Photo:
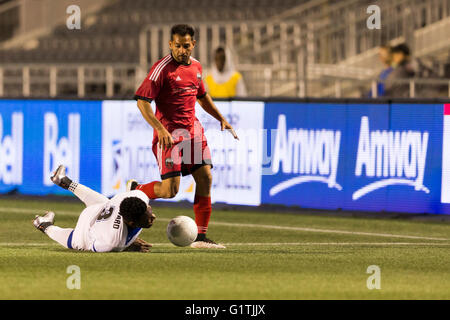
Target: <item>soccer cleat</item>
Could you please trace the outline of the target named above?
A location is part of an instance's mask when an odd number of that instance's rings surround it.
[[[135,180],[133,179],[131,179],[127,181],[126,186],[126,192],[131,191],[136,189],[138,185],[138,182]]]
[[[218,244],[212,240],[208,238],[203,234],[198,234],[197,238],[190,246],[190,247],[195,248],[217,249],[223,249],[227,248],[223,245],[221,244]]]
[[[66,169],[64,165],[59,165],[55,172],[53,174],[50,178],[53,183],[65,189],[69,189],[70,186],[72,182],[72,180],[66,176]]]
[[[39,230],[45,233],[45,231],[49,225],[50,226],[53,225],[55,216],[55,213],[51,211],[47,211],[47,213],[43,216],[36,215],[34,220],[33,221],[33,225]]]

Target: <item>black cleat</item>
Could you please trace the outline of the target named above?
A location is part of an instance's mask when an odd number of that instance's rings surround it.
[[[126,192],[131,191],[136,189],[138,185],[138,182],[135,180],[133,179],[131,179],[127,181],[126,186]]]

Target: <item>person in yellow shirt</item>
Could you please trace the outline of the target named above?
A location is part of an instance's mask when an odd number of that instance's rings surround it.
[[[205,82],[208,92],[212,98],[222,98],[245,97],[247,94],[244,82],[241,73],[235,70],[230,51],[226,50],[221,46],[214,51],[214,63],[211,69],[206,76]]]

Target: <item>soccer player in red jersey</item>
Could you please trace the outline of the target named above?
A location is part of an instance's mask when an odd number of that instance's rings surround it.
[[[202,79],[202,65],[190,55],[195,46],[194,30],[191,26],[182,24],[171,27],[170,53],[153,65],[148,75],[136,92],[135,97],[137,105],[145,119],[154,129],[153,146],[153,151],[158,163],[162,181],[155,181],[145,184],[138,184],[133,180],[128,181],[127,188],[131,190],[135,189],[143,191],[150,199],[163,198],[173,198],[178,192],[180,181],[180,175],[192,175],[196,183],[194,206],[195,220],[198,227],[198,235],[196,241],[190,246],[201,248],[224,248],[224,246],[216,243],[206,237],[206,233],[211,214],[211,191],[212,179],[211,170],[212,166],[210,151],[205,137],[203,128],[195,115],[195,105],[197,100],[204,110],[220,122],[221,130],[229,130],[237,140],[238,138],[232,127],[217,109],[210,96],[206,93]],[[156,105],[156,112],[154,113],[149,103],[154,100]]]

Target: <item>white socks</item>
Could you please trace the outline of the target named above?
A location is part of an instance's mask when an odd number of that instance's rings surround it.
[[[81,184],[72,181],[68,189],[76,195],[80,200],[84,202],[87,207],[94,204],[107,202],[110,199],[93,190]],[[69,228],[61,228],[57,226],[51,225],[46,228],[45,233],[53,240],[57,242],[66,248],[69,248],[68,243],[68,239],[71,233],[75,229]]]
[[[76,182],[72,182],[69,187],[68,189],[76,195],[80,200],[84,202],[86,206],[89,206],[94,204],[107,202],[109,199],[101,194],[83,185]]]
[[[69,228],[61,228],[53,225],[46,227],[45,233],[53,240],[57,242],[66,248],[68,248],[68,239],[70,235],[70,233],[75,229]]]

